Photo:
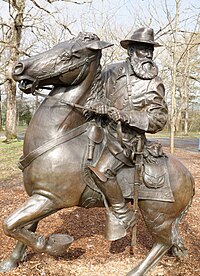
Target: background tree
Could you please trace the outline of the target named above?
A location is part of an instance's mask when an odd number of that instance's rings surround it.
[[[183,4],[183,0],[174,0],[174,6],[169,5],[167,1],[162,1],[158,11],[154,1],[149,7],[150,18],[151,26],[155,21],[160,27],[156,34],[156,38],[160,40],[163,46],[157,53],[157,59],[161,69],[160,73],[164,81],[166,89],[166,96],[169,106],[169,116],[170,142],[171,151],[173,154],[174,148],[174,137],[176,133],[185,129],[185,133],[187,133],[189,119],[190,99],[190,95],[196,91],[195,85],[198,81],[197,72],[198,49],[200,36],[199,35],[199,14],[192,10],[184,10]],[[162,19],[158,17],[162,15]]]
[[[7,98],[6,119],[6,137],[8,140],[11,139],[16,138],[16,85],[11,76],[12,68],[14,64],[18,60],[20,53],[19,54],[20,45],[22,34],[22,29],[24,18],[25,0],[20,0],[18,1],[12,0],[8,2],[9,8],[9,14],[10,16],[9,25],[3,25],[4,29],[7,27],[6,30],[4,43],[5,49],[4,47],[5,56],[7,56],[7,69],[5,81],[5,86],[7,93]]]
[[[120,40],[131,36],[133,30],[142,26],[153,27],[155,31],[155,39],[164,46],[156,50],[154,55],[159,66],[161,76],[166,87],[166,95],[170,112],[170,122],[168,126],[171,130],[172,149],[173,151],[173,139],[176,131],[182,131],[184,128],[187,135],[188,130],[195,128],[194,116],[191,114],[196,113],[199,92],[199,83],[198,78],[199,70],[198,66],[199,58],[198,50],[199,40],[199,19],[198,10],[194,4],[196,0],[191,0],[189,4],[186,0],[173,0],[169,2],[165,0],[161,0],[158,5],[157,1],[147,0],[134,3],[130,0],[119,0],[115,3],[111,0],[75,1],[47,0],[18,0],[12,1],[4,0],[8,14],[9,21],[4,17],[0,18],[0,83],[5,83],[1,90],[8,91],[7,86],[9,82],[11,65],[10,63],[19,58],[10,58],[11,48],[16,48],[16,43],[11,41],[12,37],[16,37],[11,34],[21,27],[21,38],[17,53],[19,56],[32,55],[48,49],[60,41],[68,39],[76,35],[80,31],[88,31],[95,32],[100,38],[114,43],[114,47],[112,47],[103,52],[102,65],[123,59],[127,56],[126,52],[120,45]],[[13,5],[18,7],[25,1],[25,5],[21,25],[15,21],[19,19],[17,15],[18,9],[14,9]],[[15,116],[14,112],[10,112],[6,117]],[[16,125],[16,120],[12,119],[9,121]],[[14,100],[14,97],[8,97],[8,99]],[[8,130],[12,127],[6,127],[8,136]],[[13,108],[17,106],[12,104]]]
[[[6,22],[1,16],[0,23],[2,38],[0,42],[0,51],[3,57],[1,61],[3,60],[2,72],[1,70],[4,87],[7,94],[6,121],[6,142],[17,137],[16,130],[17,121],[16,112],[16,84],[12,78],[11,74],[13,66],[17,61],[21,55],[29,55],[31,48],[34,53],[34,44],[35,40],[48,41],[50,40],[44,37],[44,32],[48,33],[50,24],[53,24],[52,20],[56,21],[55,13],[48,10],[45,5],[45,8],[39,4],[39,1],[33,0],[29,1],[23,0],[3,0],[7,5],[8,15],[8,19]],[[80,1],[60,0],[62,2],[74,3],[77,4],[89,3],[92,1]],[[51,18],[50,23],[46,21],[46,25],[40,20],[44,19],[44,14],[48,14]],[[31,33],[27,46],[27,42],[23,44],[24,39],[23,35],[25,36]],[[60,24],[60,29],[70,31],[66,24]],[[49,5],[55,2],[59,2],[59,0],[48,0],[46,3],[50,3]],[[58,33],[54,38],[57,40],[59,39]]]
[[[1,89],[0,90],[0,131],[4,130],[3,129],[2,115],[2,102]]]

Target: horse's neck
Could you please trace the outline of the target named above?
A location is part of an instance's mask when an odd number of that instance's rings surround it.
[[[84,106],[87,99],[90,93],[92,84],[91,79],[94,79],[94,71],[89,74],[81,84],[71,88],[66,91],[68,92],[63,93],[62,98],[64,101],[82,106]],[[80,125],[84,122],[84,118],[82,114],[82,109],[81,109],[67,105],[66,110],[64,118],[60,123],[59,127],[59,131],[68,130],[72,129]]]
[[[88,97],[92,83],[91,82],[94,78],[94,74],[92,77],[89,73],[88,75],[80,85],[73,86],[69,87],[57,87],[53,89],[50,93],[50,97],[46,98],[40,106],[33,117],[30,124],[26,134],[26,139],[31,140],[34,136],[35,145],[36,147],[42,143],[49,140],[67,130],[73,129],[80,125],[84,123],[84,118],[82,114],[82,110],[79,110],[61,102],[62,99],[67,102],[76,103],[83,105]]]
[[[82,110],[77,108],[70,105],[70,103],[75,104],[84,105],[84,100],[86,96],[87,95],[88,95],[89,88],[84,91],[81,86],[77,86],[77,87],[72,88],[66,92],[64,92],[61,96],[62,101],[63,99],[63,105],[61,102],[59,110],[57,113],[61,113],[58,116],[59,125],[55,128],[60,132],[72,129],[80,125],[84,122],[84,119],[82,114]]]

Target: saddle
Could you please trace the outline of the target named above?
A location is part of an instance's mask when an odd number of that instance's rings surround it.
[[[141,182],[138,188],[138,199],[148,199],[161,201],[174,202],[174,198],[172,192],[169,180],[167,165],[167,161],[168,157],[163,151],[161,143],[156,142],[146,141],[143,152],[143,161],[141,175]],[[89,138],[88,148],[88,152],[84,158],[83,171],[83,177],[86,184],[86,188],[81,199],[80,206],[87,208],[95,206],[102,206],[102,195],[100,191],[93,180],[90,174],[90,171],[87,166],[98,160],[101,152],[106,143],[106,138],[101,132],[98,128],[98,135],[94,135],[89,132],[88,136]],[[131,167],[125,167],[120,170],[117,175],[117,180],[121,188],[124,198],[129,199],[134,199],[135,180],[136,170],[134,165]],[[93,153],[91,156],[91,144]],[[90,141],[92,136],[92,142]],[[94,152],[94,147],[95,149],[95,155]]]

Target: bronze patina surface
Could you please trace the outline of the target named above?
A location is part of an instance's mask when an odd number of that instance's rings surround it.
[[[49,85],[53,86],[49,94],[43,101],[34,115],[26,132],[21,163],[24,185],[29,197],[27,201],[2,222],[5,234],[17,240],[17,244],[8,258],[0,263],[0,272],[8,271],[16,267],[23,258],[27,246],[38,252],[43,252],[52,255],[62,254],[73,243],[73,238],[67,235],[53,234],[46,238],[35,232],[39,221],[62,208],[69,208],[75,206],[82,206],[88,195],[89,201],[93,201],[92,206],[103,206],[103,200],[111,206],[118,203],[118,195],[124,205],[128,202],[137,201],[149,231],[153,237],[155,242],[147,257],[127,275],[143,276],[150,270],[171,247],[177,255],[185,253],[185,247],[178,231],[179,222],[186,212],[191,203],[194,192],[194,184],[193,177],[180,161],[170,155],[165,156],[158,145],[147,144],[144,132],[156,132],[163,128],[166,121],[167,110],[164,98],[164,87],[160,79],[157,75],[157,68],[152,59],[153,47],[158,45],[154,42],[153,31],[145,28],[135,32],[130,40],[123,42],[122,46],[128,49],[130,59],[117,65],[111,65],[102,72],[100,64],[101,50],[112,45],[110,43],[102,41],[94,34],[88,33],[81,33],[75,38],[60,44],[48,51],[24,60],[19,61],[13,70],[13,77],[19,84],[20,89],[26,93],[37,93],[37,89]],[[156,199],[138,199],[138,188],[142,183],[155,191],[163,185],[163,174],[158,174],[152,182],[152,173],[154,169],[148,168],[146,179],[144,173],[144,164],[154,164],[159,163],[159,158],[165,158],[167,174],[174,200],[165,201]],[[123,185],[119,186],[116,182],[116,175],[120,171],[123,181],[123,168],[133,170],[134,190],[132,198],[127,192],[129,188],[124,188],[125,200],[122,194]],[[150,56],[133,71],[132,63],[136,60],[130,60],[135,49],[140,52],[149,52]],[[93,189],[93,198],[90,191],[94,188],[88,188],[84,175],[88,175],[88,178],[103,182],[97,185],[101,191]],[[119,234],[115,228],[116,217],[113,210],[109,218],[114,225],[112,229],[108,223],[107,230],[115,234],[117,239]],[[129,212],[126,206],[122,213],[126,216]],[[109,181],[109,190],[102,186]],[[135,95],[132,87],[138,88]],[[135,220],[133,219],[130,226],[134,226]],[[116,169],[113,175],[113,163]],[[93,174],[89,168],[95,168]],[[113,196],[115,203],[111,200],[113,190]]]

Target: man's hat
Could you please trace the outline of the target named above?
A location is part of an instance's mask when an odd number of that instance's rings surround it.
[[[162,45],[158,44],[160,43],[154,42],[154,30],[152,28],[148,28],[142,27],[134,32],[130,39],[120,41],[121,46],[126,49],[127,49],[130,44],[137,43],[137,42],[141,43],[145,43],[153,45],[154,47],[158,47]]]

